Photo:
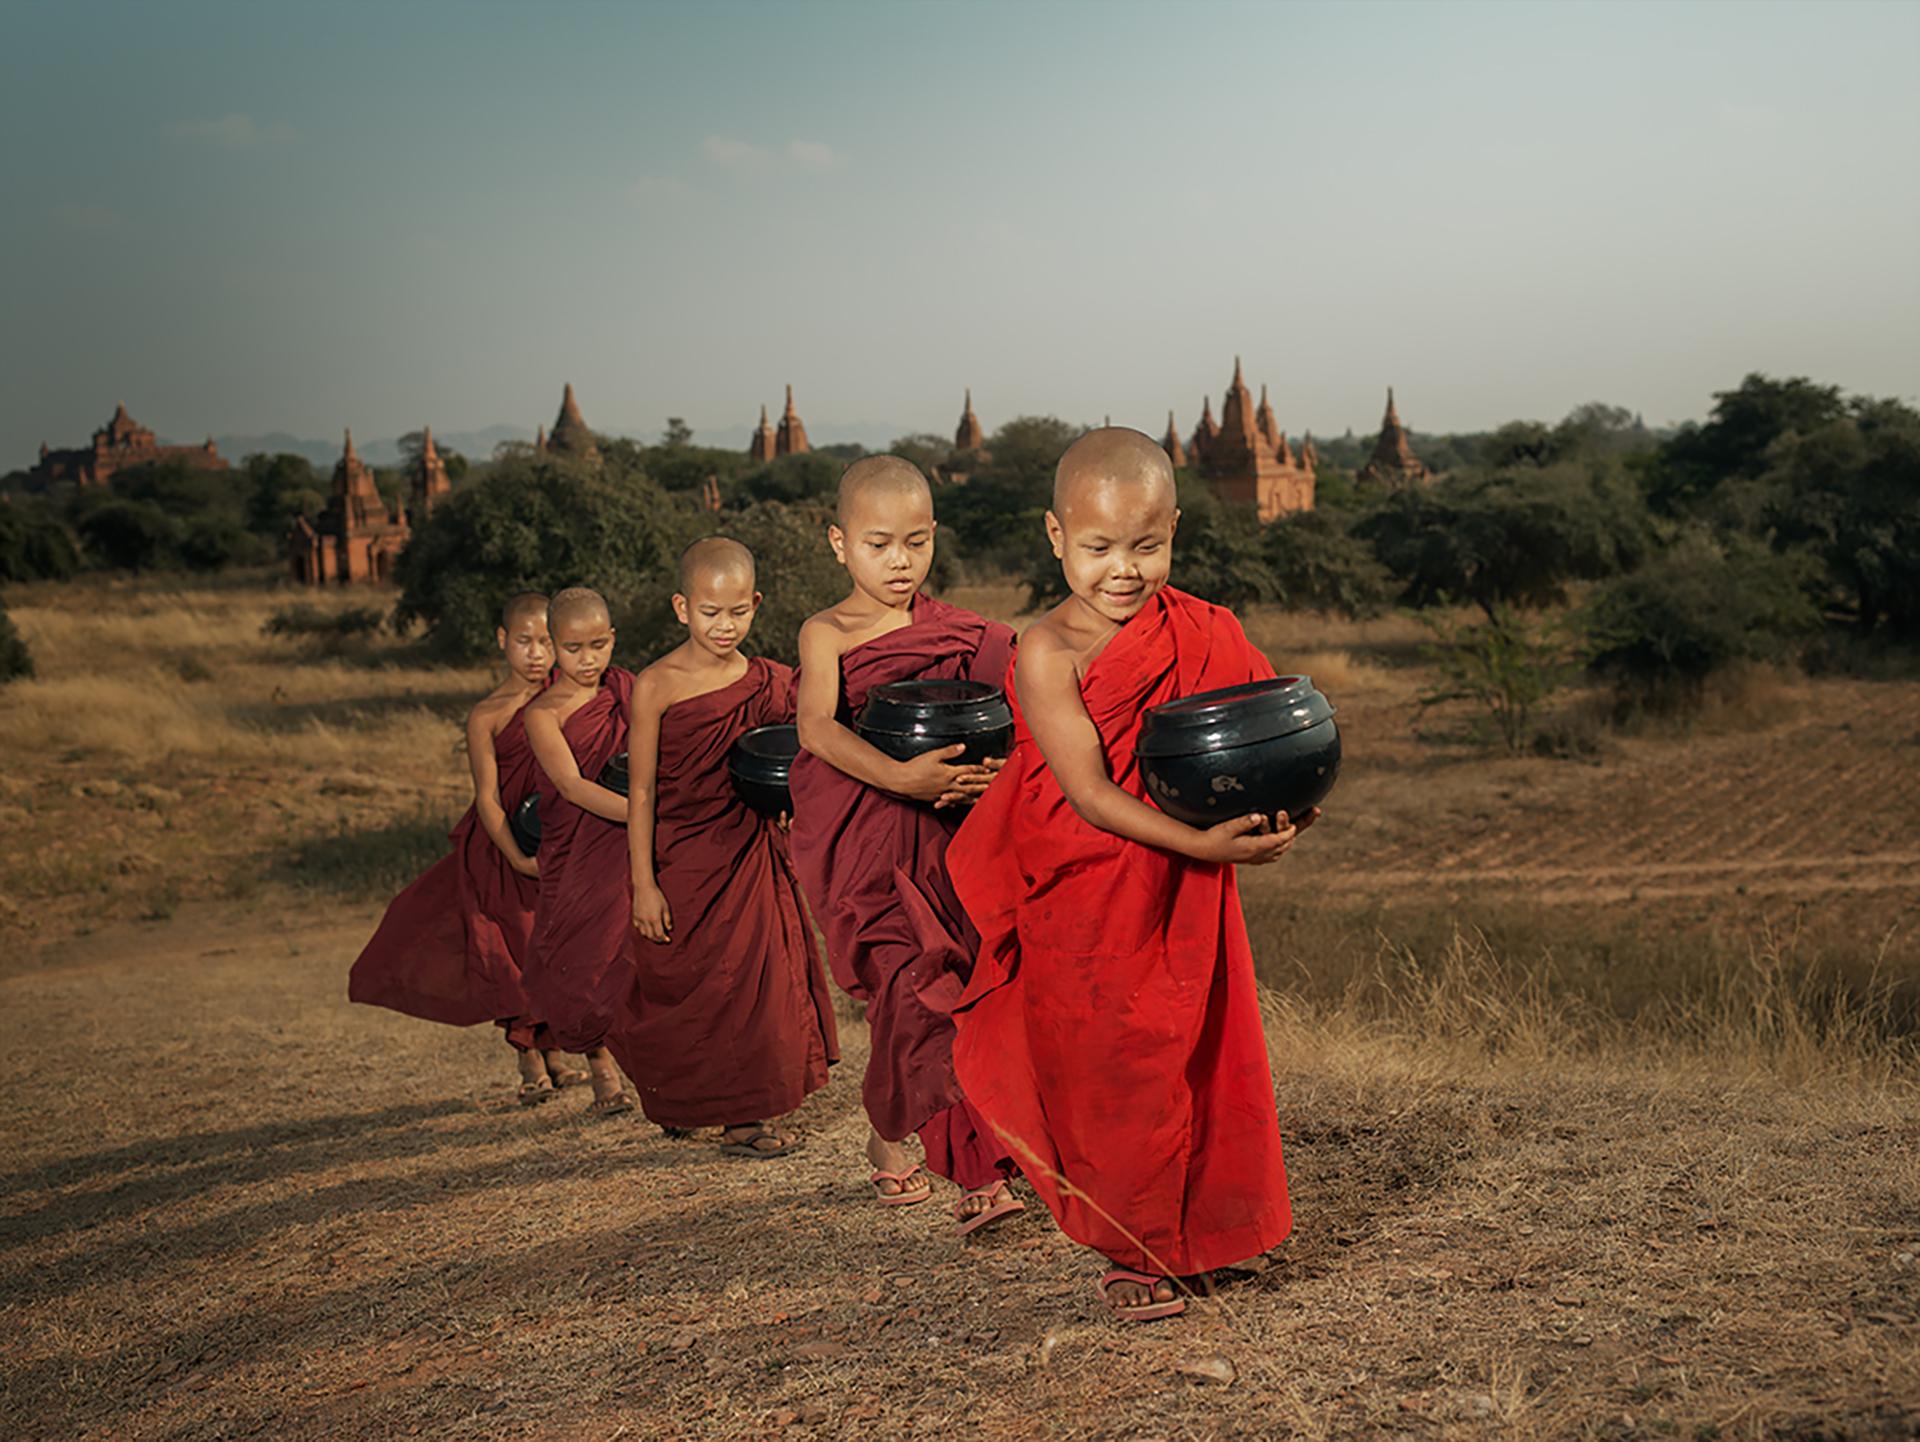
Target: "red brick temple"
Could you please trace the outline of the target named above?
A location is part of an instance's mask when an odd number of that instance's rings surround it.
[[[776,432],[775,451],[776,456],[807,453],[811,447],[804,425],[795,408],[791,384],[786,385],[786,402],[784,414]]]
[[[774,428],[769,420],[766,407],[762,404],[758,427],[749,445],[749,459],[756,462],[770,462],[776,455],[777,436]]]
[[[1224,500],[1253,505],[1262,524],[1293,512],[1313,509],[1315,480],[1313,465],[1293,452],[1284,432],[1279,428],[1264,388],[1257,409],[1244,379],[1239,358],[1216,426],[1213,421],[1209,399],[1193,441],[1191,461]]]
[[[389,509],[379,492],[371,469],[358,457],[349,428],[346,433],[343,454],[334,470],[329,500],[316,522],[302,516],[296,521],[289,538],[289,563],[294,581],[304,584],[353,583],[384,583],[392,580],[396,562],[411,533],[405,514]],[[445,468],[431,448],[430,436],[414,480],[417,503],[424,513],[444,491],[434,492],[434,470],[442,484],[446,483]],[[431,454],[431,469],[424,463]]]
[[[963,413],[955,432],[954,447],[955,451],[973,451],[981,449],[985,442],[985,434],[981,423],[971,404],[970,386],[965,392]]]
[[[230,463],[219,455],[211,437],[198,446],[159,445],[154,431],[133,421],[123,405],[117,405],[111,420],[93,433],[91,447],[55,450],[42,443],[38,462],[31,475],[42,484],[71,480],[83,487],[106,484],[116,472],[163,461],[180,461],[198,470],[229,471]]]
[[[1433,477],[1432,470],[1413,453],[1407,434],[1397,414],[1393,391],[1389,386],[1382,428],[1369,459],[1356,473],[1356,483],[1379,485],[1396,489],[1429,483]]]
[[[1176,426],[1173,410],[1169,410],[1167,430],[1161,443],[1172,465],[1177,469],[1187,465],[1187,457]]]
[[[564,385],[562,404],[551,431],[537,434],[535,445],[536,451],[565,455],[592,465],[599,465],[601,457],[594,435],[581,414],[571,384]]]

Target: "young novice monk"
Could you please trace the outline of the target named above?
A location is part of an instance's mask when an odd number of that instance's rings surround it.
[[[615,633],[606,601],[595,591],[575,586],[555,594],[547,612],[557,670],[552,684],[525,708],[525,728],[541,772],[538,785],[540,822],[539,877],[532,960],[523,973],[526,987],[562,1049],[586,1053],[591,1069],[596,1114],[631,1111],[635,1104],[605,1043],[611,1030],[626,1020],[633,964],[625,830],[628,800],[595,780],[625,746],[633,674],[611,664]]]
[[[1103,428],[1080,438],[1060,460],[1046,529],[1072,594],[1024,633],[1015,679],[1016,744],[1000,779],[987,793],[948,854],[955,887],[983,936],[980,957],[961,1007],[955,1065],[969,1098],[1010,1145],[1066,1234],[1113,1259],[1100,1291],[1117,1316],[1140,1321],[1185,1309],[1172,1281],[1258,1255],[1287,1236],[1291,1222],[1272,1085],[1233,865],[1277,861],[1296,836],[1288,818],[1242,817],[1199,831],[1150,806],[1132,753],[1142,712],[1159,703],[1274,674],[1230,613],[1167,586],[1177,512],[1173,471],[1159,443],[1131,429]]]
[[[1003,685],[1014,647],[1010,628],[919,593],[933,559],[934,523],[929,485],[915,466],[895,456],[856,461],[842,477],[830,543],[853,583],[847,599],[809,619],[800,630],[797,717],[802,752],[792,770],[794,862],[828,942],[829,963],[840,986],[866,1003],[872,1043],[863,1096],[873,1130],[868,1147],[876,1193],[884,1205],[908,1205],[927,1200],[931,1187],[898,1143],[917,1130],[930,1167],[965,1190],[956,1213],[962,1235],[1023,1208],[1006,1185],[1017,1169],[965,1100],[952,1068],[953,1008],[972,969],[977,937],[955,897],[945,869],[946,848],[970,801],[992,780],[992,768],[955,766],[958,744],[900,762],[872,747],[852,730],[852,719],[876,685],[909,679],[968,678]]]
[[[793,720],[793,671],[779,662],[740,654],[760,601],[752,554],[737,541],[716,537],[693,543],[681,557],[676,612],[689,638],[638,675],[631,700],[628,827],[633,926],[640,937],[632,1010],[636,1019],[609,1039],[616,1058],[636,1083],[645,1115],[672,1134],[720,1124],[723,1151],[756,1159],[789,1155],[801,1143],[766,1126],[824,1085],[838,1050],[831,998],[779,825],[753,811],[734,791],[727,768],[730,749],[744,731]]]
[[[522,723],[521,708],[545,686],[552,661],[544,595],[523,593],[508,600],[495,636],[509,668],[505,679],[473,708],[467,721],[467,745],[475,801],[450,834],[454,850],[396,897],[350,974],[349,999],[456,1026],[494,1019],[519,1055],[521,1102],[529,1105],[550,1099],[557,1085],[586,1082],[588,1073],[563,1066],[546,1027],[532,1020],[520,979],[532,928],[536,866],[513,841],[506,815],[531,791],[536,770]]]

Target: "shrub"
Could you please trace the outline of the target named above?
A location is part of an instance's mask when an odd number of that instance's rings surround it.
[[[362,643],[377,632],[385,619],[382,611],[375,607],[356,607],[337,612],[324,611],[308,603],[302,602],[276,611],[262,626],[263,634],[297,641],[308,650],[324,655],[340,655],[356,644]]]
[[[103,567],[140,572],[172,563],[181,534],[180,524],[153,500],[109,498],[89,507],[81,516],[76,527],[90,558]]]
[[[1707,678],[1734,661],[1779,661],[1818,626],[1820,617],[1804,591],[1810,569],[1808,556],[1777,553],[1743,537],[1717,539],[1699,530],[1685,533],[1668,552],[1639,571],[1604,584],[1592,595],[1583,620],[1591,643],[1590,668],[1613,682],[1619,705],[1666,712],[1697,708]]]
[[[1335,613],[1359,620],[1384,611],[1391,593],[1391,578],[1365,543],[1352,535],[1335,515],[1318,509],[1284,516],[1267,525],[1260,540],[1277,600],[1289,609]]]
[[[1495,605],[1485,623],[1471,626],[1434,615],[1420,618],[1436,639],[1423,649],[1423,658],[1440,673],[1442,680],[1419,695],[1420,710],[1455,700],[1470,700],[1487,716],[1508,751],[1518,753],[1534,738],[1533,719],[1542,702],[1567,681],[1576,669],[1569,640],[1562,631],[1525,619],[1511,606]]]
[[[79,568],[79,558],[70,535],[45,505],[21,496],[0,503],[0,583],[69,579]]]
[[[19,634],[4,607],[0,607],[0,685],[16,679],[31,678],[34,674],[34,667],[30,652],[24,640]]]

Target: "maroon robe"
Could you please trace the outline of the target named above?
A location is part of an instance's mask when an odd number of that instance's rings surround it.
[[[1124,1266],[1158,1274],[1190,1275],[1253,1257],[1285,1239],[1292,1224],[1273,1089],[1250,948],[1232,866],[1197,862],[1099,829],[1077,816],[1033,739],[1016,701],[1014,753],[951,849],[952,876],[984,939],[960,1015],[956,1062],[970,1094],[998,1133],[1013,1138],[1030,1182],[1068,1235]],[[1087,670],[1080,689],[1116,787],[1147,800],[1134,748],[1145,709],[1179,698],[1272,676],[1272,669],[1230,612],[1167,586],[1121,628]]]
[[[967,811],[934,808],[868,786],[803,751],[792,768],[794,866],[827,939],[829,962],[838,985],[866,1004],[872,1046],[862,1094],[873,1128],[889,1141],[919,1132],[931,1168],[968,1189],[1015,1172],[1005,1149],[965,1100],[953,1070],[953,1011],[972,969],[979,938],[954,893],[945,865],[946,848]],[[910,679],[973,679],[1004,686],[1013,653],[1013,631],[971,612],[920,594],[909,625],[853,647],[841,657],[841,721],[849,725],[875,685]]]
[[[536,882],[514,870],[479,821],[476,809],[470,806],[451,832],[452,852],[414,881],[391,902],[377,930],[350,970],[349,995],[352,1002],[383,1006],[420,1018],[458,1026],[495,1020],[518,1050],[554,1045],[544,1026],[536,1023],[520,979],[532,932]],[[538,768],[524,730],[524,709],[515,713],[494,740],[500,800],[509,815],[533,787]]]
[[[728,755],[733,744],[747,729],[793,721],[793,671],[780,663],[755,657],[740,681],[669,706],[661,717],[654,808],[654,875],[671,908],[672,940],[664,946],[636,937],[632,1018],[609,1034],[609,1046],[637,1088],[646,1116],[662,1126],[689,1128],[763,1120],[787,1114],[827,1081],[827,1066],[838,1059],[837,1034],[826,978],[792,870],[786,835],[739,799],[728,774]]]
[[[630,875],[625,827],[588,812],[561,797],[550,778],[541,771],[538,782],[541,829],[538,894],[531,959],[524,970],[524,985],[561,1049],[584,1053],[600,1048],[615,1025],[624,1023],[633,965]],[[594,781],[614,755],[626,751],[632,672],[610,666],[595,693],[568,718],[562,730],[582,777]]]

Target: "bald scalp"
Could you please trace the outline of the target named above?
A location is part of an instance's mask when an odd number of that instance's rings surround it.
[[[1172,464],[1160,443],[1141,432],[1125,427],[1109,426],[1088,431],[1069,447],[1056,466],[1052,502],[1053,513],[1062,518],[1078,499],[1095,486],[1111,486],[1133,491],[1142,504],[1158,504],[1162,498],[1170,509],[1177,507],[1177,492]]]
[[[510,633],[520,621],[531,615],[538,614],[544,621],[549,605],[549,598],[543,593],[528,591],[512,595],[502,606],[500,626]]]
[[[744,577],[751,588],[757,575],[755,561],[750,550],[743,544],[729,537],[713,536],[696,541],[684,549],[679,558],[678,573],[680,594],[690,594],[696,577],[703,575]]]
[[[932,502],[931,490],[927,479],[913,463],[894,455],[863,457],[844,470],[839,482],[836,501],[836,519],[844,527],[851,509],[868,501],[889,500],[924,500],[930,509]]]
[[[557,636],[562,627],[576,622],[602,620],[611,623],[610,609],[605,599],[598,592],[586,587],[569,587],[555,594],[548,603],[548,628]]]

